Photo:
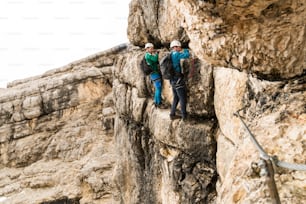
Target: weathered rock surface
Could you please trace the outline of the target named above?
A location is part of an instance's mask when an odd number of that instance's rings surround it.
[[[67,202],[84,203],[102,200],[107,203],[112,201],[113,183],[111,179],[112,170],[116,161],[113,132],[113,120],[115,112],[111,95],[111,75],[114,56],[109,51],[104,54],[98,54],[77,62],[68,65],[62,68],[50,71],[44,75],[27,80],[11,83],[9,89],[1,94],[0,100],[1,120],[0,142],[1,150],[1,168],[0,172],[1,182],[0,195],[4,203],[41,203],[54,200],[68,200]]]
[[[182,1],[178,0],[158,1],[132,0],[130,6],[128,34],[131,44],[124,44],[47,72],[42,75],[12,82],[0,92],[0,203],[161,203],[165,204],[190,203],[273,203],[266,177],[260,173],[260,154],[240,120],[234,114],[238,110],[251,131],[268,155],[276,155],[279,160],[295,164],[306,164],[306,125],[305,26],[306,6],[304,0],[234,1]],[[138,65],[144,50],[138,46],[150,41],[159,47],[160,56],[164,55],[170,42],[174,38],[181,40],[185,46],[189,45],[193,57],[182,62],[188,89],[188,111],[192,117],[186,122],[169,119],[169,109],[156,109],[152,102],[152,85],[139,69]],[[281,203],[306,203],[306,172],[275,166],[275,179]],[[169,105],[172,97],[169,82],[163,81],[163,101]]]
[[[306,35],[305,30],[306,6],[304,0],[270,0],[266,1],[258,0],[250,0],[246,1],[236,0],[229,1],[225,0],[214,1],[174,0],[160,1],[134,0],[130,5],[130,10],[128,34],[130,41],[134,44],[143,46],[145,42],[151,41],[158,45],[169,45],[171,40],[177,39],[189,44],[189,46],[199,58],[208,62],[216,66],[220,66],[242,70],[246,70],[250,73],[256,74],[267,79],[271,79],[275,80],[289,78],[300,75],[305,71]]]
[[[276,0],[266,1],[255,0],[251,1],[185,1],[175,0],[150,2],[138,0],[129,6],[136,11],[150,11],[152,15],[141,15],[137,12],[130,13],[128,34],[131,42],[142,46],[148,39],[158,45],[168,46],[171,40],[176,39],[180,40],[191,48],[194,54],[202,61],[212,66],[214,85],[214,111],[218,120],[219,130],[216,135],[218,147],[217,154],[217,168],[219,175],[217,203],[250,203],[271,202],[266,185],[258,178],[250,177],[251,163],[259,160],[258,152],[249,138],[238,118],[233,115],[237,110],[245,107],[243,114],[252,131],[269,155],[277,155],[280,160],[295,163],[305,164],[305,98],[305,65],[306,45],[305,29],[306,5],[304,1],[280,1]],[[282,202],[289,203],[303,203],[306,199],[305,193],[300,193],[305,190],[305,172],[297,172],[302,177],[293,179],[296,172],[292,172],[282,169],[280,174],[276,173],[276,180]],[[137,35],[132,34],[137,29],[148,31]],[[291,184],[293,190],[287,190]],[[292,183],[288,185],[289,179]],[[137,21],[133,19],[143,19]]]
[[[245,121],[263,149],[271,156],[276,155],[279,160],[295,164],[305,164],[306,115],[305,102],[306,97],[305,86],[305,76],[291,81],[285,81],[271,82],[255,78],[247,74],[233,70],[222,68],[216,68],[214,73],[215,85],[215,107],[216,113],[220,127],[220,131],[217,136],[217,142],[218,146],[217,155],[217,167],[219,175],[218,188],[218,195],[217,203],[273,203],[268,186],[264,177],[260,177],[257,167],[260,162],[260,155],[258,149],[243,126],[239,119],[232,114],[241,108],[245,108],[241,113]],[[306,199],[304,190],[306,185],[305,175],[306,171],[294,171],[284,168],[277,167],[275,170],[275,178],[280,198],[282,203],[303,203]],[[230,87],[231,91],[224,93],[224,87]],[[222,98],[227,100],[219,100]]]
[[[188,108],[194,119],[187,123],[169,120],[169,109],[155,109],[151,99],[152,87],[140,71],[138,65],[143,53],[142,49],[132,46],[123,45],[108,51],[102,52],[58,69],[52,70],[43,75],[13,82],[9,86],[0,96],[1,122],[0,138],[1,144],[1,166],[0,175],[2,179],[0,195],[4,203],[45,203],[49,202],[90,203],[192,203],[210,202],[215,199],[217,174],[215,165],[216,145],[214,135],[217,128],[213,110],[212,71],[211,67],[199,61],[194,61],[194,70],[188,81],[190,92],[198,97],[190,101]],[[170,103],[171,95],[169,84],[165,84],[164,93],[165,103]],[[184,67],[191,63],[186,61]],[[192,79],[198,79],[196,84]],[[197,87],[203,90],[198,91]]]

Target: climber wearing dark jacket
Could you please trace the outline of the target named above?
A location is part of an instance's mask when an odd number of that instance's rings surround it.
[[[188,119],[187,118],[186,103],[187,105],[187,95],[184,77],[182,73],[180,62],[181,59],[189,58],[189,51],[188,49],[184,49],[184,51],[181,47],[181,43],[179,41],[175,40],[171,42],[170,47],[172,49],[171,54],[172,63],[175,70],[177,74],[170,79],[170,81],[172,88],[173,96],[173,100],[171,108],[170,117],[171,120],[175,119],[175,114],[178,103],[180,103],[182,118],[184,120]]]

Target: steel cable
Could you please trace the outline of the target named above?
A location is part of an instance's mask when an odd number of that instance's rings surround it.
[[[238,110],[237,112],[233,114],[238,117],[249,134],[252,141],[253,142],[260,153],[260,155],[263,159],[267,160],[267,159],[271,160],[274,164],[275,165],[279,167],[286,168],[292,170],[302,171],[306,171],[306,164],[301,164],[291,163],[280,161],[277,158],[277,156],[272,156],[272,157],[267,154],[262,147],[258,142],[255,137],[250,130],[238,112],[242,109]]]

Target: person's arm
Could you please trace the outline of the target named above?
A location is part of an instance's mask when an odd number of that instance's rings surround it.
[[[189,55],[189,50],[188,49],[184,49],[183,52],[179,52],[178,55],[180,59],[184,59],[189,58],[190,54]]]
[[[155,65],[158,61],[158,54],[156,53],[154,54],[146,53],[145,57],[148,63],[148,64],[153,65],[155,62]]]

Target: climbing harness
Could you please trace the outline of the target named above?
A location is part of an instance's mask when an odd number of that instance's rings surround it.
[[[274,178],[274,166],[276,166],[289,169],[291,170],[306,171],[306,165],[302,164],[289,163],[281,161],[278,160],[277,156],[269,156],[258,142],[244,121],[239,113],[242,109],[241,109],[234,113],[234,116],[238,117],[249,134],[252,141],[255,145],[258,150],[259,151],[261,160],[260,159],[259,165],[261,168],[261,175],[266,175],[267,177],[267,183],[269,187],[271,196],[274,204],[281,204],[276,184]]]
[[[185,87],[185,83],[184,82],[183,77],[180,77],[175,84],[175,89],[177,90]]]

